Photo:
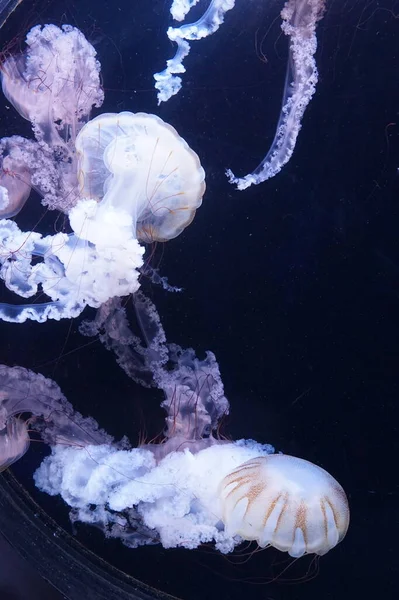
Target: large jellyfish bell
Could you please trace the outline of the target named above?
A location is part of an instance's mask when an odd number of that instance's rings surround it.
[[[247,540],[256,540],[260,547],[273,546],[279,550],[286,551],[293,557],[300,557],[307,553],[324,555],[344,538],[349,525],[349,509],[345,492],[338,482],[322,468],[303,459],[281,454],[275,454],[248,460],[223,479],[220,488],[223,510],[223,520],[230,535],[237,534]]]
[[[118,114],[103,114],[89,122],[81,131],[76,141],[76,148],[79,158],[79,170],[78,174],[82,197],[94,199],[99,202],[96,218],[110,210],[129,214],[136,237],[145,242],[169,240],[179,235],[193,220],[197,208],[201,205],[205,187],[205,174],[198,157],[172,127],[153,114],[123,112]]]
[[[36,232],[21,232],[14,221],[0,220],[0,241],[3,251],[0,255],[0,275],[10,290],[25,298],[30,297],[38,291],[38,285],[52,300],[44,304],[29,304],[22,306],[0,305],[0,318],[13,322],[24,322],[27,318],[43,322],[48,318],[68,318],[79,315],[86,305],[98,307],[111,298],[136,292],[139,287],[138,270],[142,265],[144,249],[137,240],[152,242],[158,240],[166,241],[179,235],[194,217],[197,208],[201,205],[205,187],[205,174],[198,157],[172,127],[154,115],[126,112],[118,114],[103,114],[83,126],[75,141],[78,158],[79,201],[69,212],[70,225],[74,233],[70,235],[61,233],[43,238]],[[43,261],[32,265],[35,256]]]

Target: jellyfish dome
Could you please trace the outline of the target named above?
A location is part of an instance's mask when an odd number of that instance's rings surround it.
[[[0,164],[2,171],[0,178],[0,217],[6,218],[16,215],[23,207],[33,187],[42,198],[42,203],[50,208],[67,212],[78,200],[76,172],[77,168],[75,142],[78,132],[89,119],[92,108],[101,106],[104,96],[100,81],[100,64],[96,57],[96,51],[79,29],[65,24],[61,29],[52,23],[44,26],[35,26],[27,33],[25,50],[19,54],[10,56],[1,64],[1,80],[4,95],[20,115],[31,122],[35,140],[29,140],[15,135],[0,141]]]
[[[193,220],[197,208],[201,205],[205,187],[205,174],[197,155],[179,135],[174,128],[155,115],[140,113],[123,112],[118,114],[103,114],[90,121],[79,134],[76,141],[76,148],[79,158],[79,179],[81,196],[98,201],[97,220],[109,210],[129,215],[136,238],[146,242],[169,240],[179,235]]]
[[[43,27],[39,25],[31,29],[26,38],[27,50],[16,57],[11,56],[2,64],[2,86],[4,94],[21,116],[32,122],[36,137],[50,145],[56,144],[65,145],[63,138],[74,140],[78,131],[87,120],[93,106],[101,106],[104,95],[99,84],[100,63],[95,59],[96,53],[79,29],[66,24],[61,29],[54,25],[50,24]]]
[[[297,558],[307,553],[324,555],[344,538],[349,524],[349,510],[346,495],[339,483],[323,469],[305,460],[282,454],[274,454],[247,461],[225,477],[220,486],[220,491],[223,507],[223,520],[230,535],[238,534],[245,540],[256,540],[260,547],[272,546]]]
[[[192,220],[205,192],[205,174],[198,157],[172,127],[154,115],[126,113],[104,114],[90,121],[78,134],[76,144],[79,160],[80,201],[69,211],[69,219],[73,234],[62,233],[44,237],[35,232],[22,232],[14,221],[0,219],[0,276],[10,290],[25,298],[31,297],[41,288],[52,301],[43,304],[13,305],[0,304],[0,318],[12,322],[24,322],[27,318],[41,322],[50,318],[57,319],[74,317],[81,313],[86,305],[97,308],[111,298],[123,296],[136,292],[139,287],[139,270],[143,263],[144,248],[138,241],[150,242],[175,238]]]

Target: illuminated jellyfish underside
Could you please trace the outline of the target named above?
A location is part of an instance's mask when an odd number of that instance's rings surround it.
[[[324,8],[324,0],[287,0],[281,13],[283,33],[289,37],[289,54],[286,81],[283,96],[281,113],[278,122],[274,139],[268,152],[257,168],[251,173],[243,177],[236,177],[229,168],[226,172],[230,183],[236,184],[239,190],[243,190],[253,184],[259,184],[276,175],[291,158],[301,126],[302,117],[316,89],[318,78],[315,56],[317,47],[316,26],[322,16]],[[181,89],[182,81],[180,75],[186,71],[183,62],[190,50],[189,41],[198,40],[216,32],[224,20],[225,14],[235,6],[235,0],[211,0],[208,8],[200,19],[194,23],[187,23],[177,27],[169,27],[167,34],[170,40],[178,44],[175,56],[167,61],[166,69],[154,75],[159,103],[167,101]],[[183,21],[190,10],[199,0],[173,0],[171,10],[172,17],[178,21]]]
[[[198,157],[172,127],[156,116],[140,113],[103,114],[88,121],[92,106],[99,106],[103,99],[99,78],[100,68],[93,49],[80,31],[69,26],[34,27],[28,35],[26,52],[6,60],[2,72],[2,82],[4,94],[23,117],[31,121],[36,140],[29,140],[16,136],[0,140],[0,217],[12,217],[22,209],[33,187],[42,196],[44,205],[67,213],[73,233],[42,236],[39,232],[22,232],[15,222],[6,218],[0,219],[0,276],[8,289],[25,299],[43,291],[49,302],[18,305],[0,304],[0,319],[21,323],[28,319],[39,321],[76,317],[88,306],[98,307],[112,297],[133,294],[139,287],[139,270],[143,265],[144,247],[139,242],[167,241],[179,235],[192,220],[205,192],[205,174]]]
[[[37,430],[52,449],[34,475],[37,488],[51,495],[60,495],[71,508],[70,519],[99,526],[107,537],[119,538],[130,547],[160,542],[165,548],[176,547],[195,548],[210,541],[222,553],[230,552],[244,540],[254,540],[262,547],[273,546],[297,558],[307,553],[324,555],[344,538],[349,522],[349,511],[345,493],[337,481],[321,468],[307,461],[281,454],[273,454],[273,447],[250,440],[231,442],[219,439],[216,433],[221,419],[229,410],[216,358],[210,351],[202,361],[197,358],[193,349],[184,349],[174,344],[167,344],[155,306],[139,292],[135,297],[135,307],[141,328],[141,339],[131,332],[125,311],[116,298],[101,307],[94,321],[84,323],[82,333],[99,336],[103,343],[116,354],[119,363],[129,376],[142,384],[160,389],[165,396],[161,405],[167,414],[163,441],[131,448],[126,441],[117,444],[92,420],[75,413],[54,382],[20,367],[0,367],[0,464],[5,468],[23,455],[28,445],[27,424],[16,416],[21,413],[32,412],[29,427]]]

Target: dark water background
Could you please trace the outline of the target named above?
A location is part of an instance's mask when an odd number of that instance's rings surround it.
[[[276,178],[241,193],[228,184],[223,170],[230,166],[236,174],[245,174],[258,164],[272,139],[280,107],[287,57],[287,40],[281,35],[279,15],[282,1],[238,0],[220,30],[210,38],[193,44],[181,93],[158,108],[151,74],[162,69],[174,52],[164,32],[170,23],[169,2],[151,0],[34,2],[25,0],[0,32],[2,46],[14,38],[18,48],[31,25],[50,22],[75,24],[96,47],[101,64],[106,98],[100,112],[127,110],[153,112],[173,125],[200,157],[207,175],[207,193],[193,223],[180,237],[156,249],[154,261],[173,284],[185,288],[182,294],[169,294],[143,283],[159,310],[169,341],[194,347],[199,355],[209,348],[217,355],[232,411],[223,431],[234,438],[253,438],[319,464],[333,474],[348,493],[352,522],[345,541],[320,561],[316,577],[309,556],[296,562],[286,573],[287,557],[272,549],[256,554],[244,564],[239,556],[225,558],[206,548],[197,551],[167,550],[154,546],[131,551],[90,528],[78,527],[78,538],[89,548],[119,568],[154,587],[188,600],[303,599],[396,598],[398,513],[397,418],[399,347],[399,180],[399,37],[399,2],[330,1],[318,29],[319,48],[317,56],[320,79],[316,94],[308,108],[292,160]],[[0,363],[25,366],[55,379],[77,410],[92,415],[115,437],[127,433],[134,444],[143,430],[151,437],[163,427],[158,394],[137,388],[116,365],[114,358],[98,343],[88,345],[78,332],[78,320],[18,325],[0,324]],[[36,492],[30,476],[47,450],[37,443],[13,469],[36,499],[62,526],[71,531],[64,502]],[[30,126],[1,102],[1,135],[30,135]],[[32,228],[44,210],[33,198],[18,219],[21,228]],[[50,213],[43,220],[49,234],[55,217]],[[0,302],[9,297],[1,290]]]

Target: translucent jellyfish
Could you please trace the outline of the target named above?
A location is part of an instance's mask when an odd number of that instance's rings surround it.
[[[138,238],[142,241],[166,240],[177,236],[192,221],[196,210],[201,204],[205,186],[205,174],[198,157],[172,127],[154,115],[125,113],[118,114],[104,114],[89,122],[77,135],[76,146],[79,162],[79,188],[82,199],[70,210],[68,215],[73,234],[60,233],[45,237],[35,232],[22,232],[14,221],[0,219],[0,276],[10,290],[24,298],[30,298],[40,290],[50,298],[50,302],[20,305],[0,304],[0,319],[20,323],[30,319],[42,322],[49,318],[56,319],[77,317],[87,305],[96,308],[111,298],[123,296],[136,292],[139,287],[139,270],[143,263],[144,247],[139,244]]]
[[[315,57],[317,46],[316,27],[323,14],[325,0],[287,0],[281,13],[282,21],[282,30],[289,38],[289,58],[281,112],[273,142],[267,154],[260,164],[252,173],[240,178],[236,177],[229,168],[226,172],[230,182],[236,185],[240,191],[254,184],[258,184],[276,175],[290,159],[293,153],[304,113],[316,89],[318,74]],[[156,82],[155,86],[158,91],[158,102],[166,101],[180,90],[182,82],[178,74],[186,72],[182,62],[191,49],[188,40],[198,40],[215,32],[223,22],[225,13],[234,7],[235,0],[212,0],[206,12],[197,22],[169,28],[167,34],[170,40],[176,42],[177,48],[175,56],[167,62],[166,70],[154,75]],[[172,16],[177,20],[183,20],[191,8],[196,4],[196,0],[174,0],[171,9]]]
[[[0,431],[0,472],[6,469],[23,456],[26,452],[29,446],[29,436],[27,426],[25,422],[21,419],[12,417],[7,420],[6,425],[3,430]]]
[[[21,55],[8,57],[1,66],[3,93],[20,114],[32,123],[36,138],[52,146],[57,145],[64,147],[68,151],[67,141],[75,139],[79,130],[88,119],[93,106],[102,106],[103,95],[99,80],[100,65],[95,58],[96,52],[78,29],[65,24],[61,29],[54,25],[47,25],[43,27],[39,25],[30,30],[26,38],[27,49]]]
[[[92,107],[101,105],[103,97],[99,76],[100,70],[95,51],[78,29],[66,25],[61,29],[53,25],[34,27],[27,35],[25,52],[4,62],[1,69],[3,92],[23,117],[31,121],[36,141],[14,136],[0,141],[0,217],[7,217],[0,220],[0,276],[8,289],[25,299],[43,291],[48,298],[48,302],[19,305],[0,304],[0,319],[21,323],[28,319],[39,321],[76,317],[88,306],[97,308],[110,299],[134,293],[139,287],[139,270],[143,265],[144,247],[138,243],[175,238],[193,219],[205,190],[205,175],[198,157],[172,127],[153,115],[128,113],[102,115],[88,122]],[[43,237],[36,231],[24,232],[9,218],[17,214],[28,198],[32,187],[41,195],[45,205],[67,212],[72,232]],[[175,289],[155,273],[165,289]]]
[[[0,216],[3,218],[8,218],[17,214],[23,207],[31,192],[32,180],[28,157],[24,156],[23,146],[28,142],[27,147],[30,143],[22,138],[7,138],[0,141]],[[35,143],[31,143],[31,152],[30,157],[35,154]]]
[[[79,157],[79,179],[81,196],[99,201],[96,218],[110,209],[121,214],[128,214],[132,221],[132,227],[138,239],[148,242],[169,240],[179,235],[193,220],[197,208],[201,205],[205,187],[205,174],[197,155],[178,134],[175,129],[156,116],[143,113],[122,112],[118,114],[103,114],[89,122],[80,133],[76,141],[76,147]],[[90,218],[84,226],[91,227]]]
[[[94,419],[84,417],[75,411],[54,382],[40,375],[21,367],[15,367],[11,368],[0,364],[0,471],[4,470],[23,456],[29,447],[29,436],[28,427],[39,432],[46,443],[51,444],[62,444],[84,446],[108,443],[112,442],[112,438],[102,430],[98,426]],[[19,415],[30,413],[32,417],[28,420],[21,419]]]
[[[293,153],[301,126],[303,115],[316,89],[318,74],[315,57],[317,47],[316,28],[317,22],[322,18],[324,7],[324,0],[288,0],[282,11],[282,30],[290,38],[289,59],[281,112],[275,136],[269,151],[258,167],[252,173],[238,179],[229,169],[226,173],[230,182],[236,184],[239,190],[243,190],[253,184],[258,184],[278,174],[282,168],[290,159]]]
[[[227,531],[232,535],[238,534],[245,540],[256,540],[260,547],[273,546],[297,558],[307,553],[324,555],[344,538],[349,525],[349,509],[345,492],[335,479],[323,469],[305,460],[282,454],[276,454],[253,459],[241,465],[226,477],[220,486],[223,508],[223,519]]]
[[[96,525],[102,529],[107,537],[116,537],[132,548],[145,544],[161,543],[165,547],[197,548],[201,543],[212,542],[220,552],[229,553],[244,540],[255,540],[262,546],[271,545],[296,557],[308,553],[324,554],[342,540],[348,527],[349,511],[345,495],[341,487],[326,471],[304,460],[273,453],[273,447],[250,440],[229,441],[217,435],[220,421],[229,410],[216,358],[210,351],[201,361],[192,349],[184,349],[174,344],[168,344],[157,312],[153,304],[140,292],[135,297],[136,316],[141,332],[137,335],[131,331],[125,310],[116,298],[100,308],[94,321],[84,323],[83,328],[86,335],[98,335],[107,348],[115,352],[118,361],[128,375],[143,385],[155,387],[162,391],[164,398],[161,404],[166,413],[163,439],[131,449],[108,443],[80,447],[55,444],[33,477],[39,489],[52,495],[60,495],[71,508],[71,519]]]
[[[32,186],[43,198],[44,205],[67,212],[78,200],[77,177],[77,161],[74,144],[78,132],[87,121],[93,106],[102,106],[103,93],[100,83],[100,65],[96,58],[95,50],[78,29],[65,24],[61,29],[53,25],[32,27],[26,38],[27,49],[22,53],[8,58],[1,64],[1,79],[4,94],[20,115],[31,122],[37,142],[18,137],[5,138],[0,145],[0,157],[2,173],[0,177],[0,217],[14,216],[24,206]]]

